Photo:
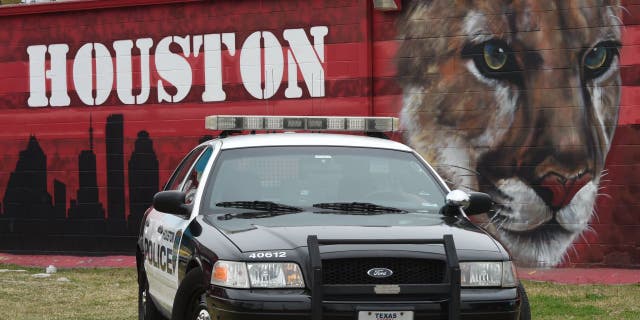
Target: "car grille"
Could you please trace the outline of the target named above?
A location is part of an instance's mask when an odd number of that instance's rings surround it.
[[[347,259],[330,259],[322,261],[322,271],[323,283],[328,285],[349,284],[431,284],[443,283],[445,274],[446,266],[445,261],[424,259],[388,258],[351,258]],[[366,273],[373,268],[386,268],[392,270],[393,274],[386,278],[373,278]]]

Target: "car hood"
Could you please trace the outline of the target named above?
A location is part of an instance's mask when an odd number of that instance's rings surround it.
[[[300,219],[300,225],[288,225],[284,226],[273,222],[272,218],[244,220],[243,219],[222,221],[218,220],[216,215],[207,216],[203,221],[216,228],[234,243],[242,252],[268,250],[283,250],[294,249],[307,246],[307,237],[314,234],[320,239],[327,239],[331,240],[340,239],[375,239],[379,240],[396,239],[441,239],[448,234],[452,235],[457,250],[464,250],[500,252],[498,245],[491,237],[467,220],[463,218],[446,217],[439,215],[430,215],[429,219],[422,219],[418,225],[396,226],[388,226],[376,225],[375,219],[366,219],[367,217],[360,217],[360,223],[356,223],[357,219],[349,219],[348,214],[339,225],[318,222],[314,225],[305,225],[305,214],[296,214],[288,218]],[[403,248],[411,248],[403,244]]]

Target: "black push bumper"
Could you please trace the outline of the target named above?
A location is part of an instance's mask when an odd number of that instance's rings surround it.
[[[452,235],[446,235],[440,239],[368,240],[370,239],[329,240],[319,239],[315,236],[308,236],[308,245],[310,281],[308,290],[244,290],[210,287],[207,300],[213,319],[221,320],[240,319],[308,319],[313,320],[332,319],[343,319],[358,320],[359,312],[392,311],[413,311],[413,320],[432,319],[454,320],[459,319],[519,319],[520,299],[515,288],[473,289],[462,289],[460,283],[460,268]],[[328,285],[322,283],[322,260],[320,252],[320,245],[360,245],[380,244],[439,244],[443,245],[446,258],[445,282],[434,284],[381,286],[377,285]],[[380,288],[397,292],[378,292]]]
[[[312,318],[310,296],[307,291],[291,291],[277,292],[265,290],[244,290],[215,288],[209,291],[207,301],[213,319],[226,320],[234,320],[239,319],[248,320],[255,319],[272,320],[303,319],[307,320]],[[409,310],[414,312],[414,320],[433,319],[449,319],[445,301],[381,301],[324,301],[322,305],[323,311],[323,319],[352,320],[357,320],[359,311],[386,311]],[[520,300],[517,296],[516,287],[507,289],[462,289],[460,307],[460,319],[488,319],[499,320],[504,319],[517,320],[519,316]]]

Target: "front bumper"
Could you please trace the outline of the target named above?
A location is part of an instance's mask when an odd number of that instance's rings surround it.
[[[230,289],[211,287],[207,295],[207,302],[213,319],[224,320],[241,319],[245,320],[256,319],[266,320],[307,319],[311,319],[311,297],[308,291],[298,290],[252,290]],[[393,296],[389,295],[347,300],[328,297],[322,301],[323,319],[344,319],[357,320],[359,311],[414,311],[414,320],[431,319],[447,319],[447,305],[445,300],[424,300],[414,297]],[[521,301],[516,288],[506,289],[461,289],[460,319],[518,319]]]

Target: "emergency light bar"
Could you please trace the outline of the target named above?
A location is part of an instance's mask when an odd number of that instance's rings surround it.
[[[205,128],[212,130],[301,130],[324,131],[384,132],[399,131],[399,119],[394,117],[333,117],[311,116],[247,116],[225,115],[215,115],[205,117]]]

